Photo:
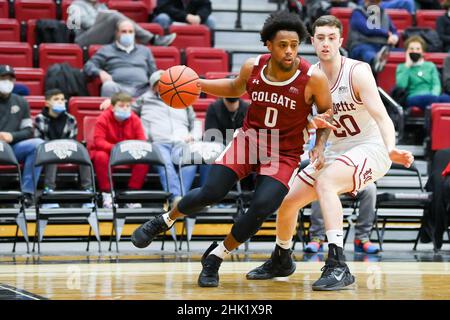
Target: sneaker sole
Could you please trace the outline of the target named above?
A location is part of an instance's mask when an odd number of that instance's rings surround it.
[[[218,287],[218,283],[216,284],[212,284],[202,283],[198,281],[198,286],[201,287]]]
[[[332,286],[312,286],[312,289],[315,291],[332,291],[345,290],[354,289],[352,285],[355,283],[355,278],[352,274],[349,282],[347,283],[343,280],[337,283]]]
[[[145,235],[146,234],[141,231],[140,227],[134,231],[131,237],[131,241],[135,247],[140,248],[144,248],[148,247],[151,243],[153,239],[149,241],[143,242],[137,240],[136,237],[136,233],[140,232],[141,233]]]
[[[247,280],[268,280],[279,277],[287,277],[291,275],[295,272],[296,268],[296,264],[294,263],[292,268],[287,271],[284,273],[275,275],[271,275],[267,274],[264,276],[257,276],[259,275],[253,276],[249,275],[249,272],[246,276]]]

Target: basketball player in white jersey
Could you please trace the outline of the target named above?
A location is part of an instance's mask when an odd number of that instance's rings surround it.
[[[271,258],[262,265],[247,274],[247,279],[257,280],[290,275],[295,271],[295,264],[291,256],[292,236],[295,230],[299,209],[318,199],[322,209],[329,246],[329,253],[321,277],[313,285],[313,290],[338,290],[353,284],[355,280],[344,260],[343,247],[343,210],[338,194],[349,193],[354,194],[385,175],[393,162],[409,167],[414,159],[410,152],[396,149],[394,125],[388,115],[379,95],[370,67],[367,63],[346,58],[340,55],[339,48],[342,44],[342,24],[336,17],[328,15],[321,17],[315,21],[312,28],[313,34],[312,43],[320,60],[316,66],[324,71],[329,81],[333,101],[334,125],[338,128],[329,135],[330,146],[325,152],[325,165],[321,168],[316,168],[313,162],[296,176],[289,192],[282,204],[277,215],[277,233],[276,246]]]

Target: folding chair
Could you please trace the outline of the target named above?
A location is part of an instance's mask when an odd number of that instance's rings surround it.
[[[424,210],[429,207],[432,199],[432,193],[425,191],[420,173],[414,163],[408,168],[398,164],[393,163],[391,166],[391,170],[397,170],[400,172],[413,173],[418,179],[419,188],[415,188],[411,190],[400,189],[384,192],[377,195],[375,218],[376,224],[378,221],[379,213],[379,209],[383,208],[396,209],[420,209]],[[384,235],[386,228],[387,220],[390,218],[387,215],[383,217],[383,221],[381,233],[381,237],[379,237],[380,245],[380,249],[384,239]],[[406,214],[401,216],[396,216],[396,218],[407,219],[416,219],[418,217]],[[422,230],[422,226],[418,233],[413,249],[414,251],[416,249]]]
[[[188,191],[183,189],[183,181],[182,168],[186,166],[193,165],[212,164],[217,157],[222,153],[225,147],[222,143],[208,142],[195,142],[197,143],[186,144],[183,148],[177,164],[179,171],[179,176],[182,194],[183,195]],[[223,200],[224,202],[233,204],[233,207],[229,208],[219,208],[209,207],[204,209],[197,214],[204,215],[206,220],[214,216],[219,219],[232,217],[233,223],[240,215],[244,213],[244,197],[239,180],[236,185],[236,189],[229,192]],[[186,233],[187,250],[190,251],[190,241],[192,237],[193,229],[197,218],[192,218],[186,217],[184,220],[179,249],[182,249],[183,235]],[[248,246],[249,240],[245,244],[245,250],[248,250]]]
[[[38,243],[38,253],[40,253],[40,244],[43,239],[45,229],[49,221],[63,222],[72,219],[77,218],[86,219],[90,226],[88,237],[87,252],[89,248],[91,232],[93,230],[99,246],[99,253],[101,248],[97,210],[97,198],[95,188],[95,182],[93,166],[86,148],[79,142],[75,140],[65,139],[59,139],[46,142],[38,146],[36,153],[36,157],[34,166],[43,166],[51,164],[75,164],[89,166],[92,184],[89,191],[81,190],[70,190],[54,191],[46,193],[38,194],[35,187],[36,225],[35,237],[33,244],[33,253],[35,250],[36,239]],[[39,208],[41,205],[48,203],[63,203],[70,204],[93,203],[93,208],[84,208],[78,207],[74,208],[48,209]],[[36,177],[33,169],[33,182],[40,178]]]
[[[27,222],[25,214],[24,199],[22,191],[20,190],[21,182],[21,173],[20,166],[10,145],[6,142],[0,141],[0,165],[13,166],[15,167],[18,178],[18,190],[0,191],[0,203],[5,204],[18,204],[19,208],[10,209],[6,208],[0,209],[0,219],[5,220],[14,219],[17,225],[15,235],[14,243],[12,252],[15,252],[16,244],[18,237],[19,227],[26,241],[27,253],[29,253],[29,240],[27,230]]]
[[[158,150],[149,142],[138,140],[127,140],[116,144],[111,152],[108,170],[111,189],[113,213],[113,226],[111,232],[109,250],[111,251],[113,236],[115,234],[116,249],[118,253],[118,245],[126,219],[131,218],[136,222],[143,222],[148,220],[149,218],[166,212],[165,207],[169,206],[169,200],[171,193],[159,190],[118,190],[114,181],[112,171],[115,166],[140,164],[159,165],[165,168],[165,164]],[[118,206],[127,203],[141,203],[146,204],[150,207],[141,208],[139,209],[133,208],[121,208]],[[177,241],[174,228],[172,228],[172,235],[175,245],[175,250],[177,250]],[[161,250],[164,248],[164,237],[163,239]],[[168,179],[166,174],[166,185],[168,186]]]

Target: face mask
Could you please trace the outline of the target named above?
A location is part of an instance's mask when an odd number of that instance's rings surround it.
[[[132,34],[124,34],[120,35],[119,43],[124,46],[127,47],[129,47],[133,45],[134,43],[134,37],[135,37],[134,33]]]
[[[409,53],[409,56],[411,60],[415,63],[415,62],[419,61],[419,59],[423,56],[419,53],[418,53],[413,52]]]
[[[226,101],[230,103],[233,103],[239,100],[239,98],[235,97],[237,98],[225,98]]]
[[[114,115],[116,119],[117,120],[121,122],[127,120],[131,115],[131,111],[126,111],[116,110],[118,111],[114,111]]]
[[[66,111],[66,107],[64,103],[60,104],[53,104],[52,107],[52,111],[57,114],[60,114]]]
[[[8,95],[9,94],[12,92],[14,85],[14,83],[10,80],[0,80],[0,93]]]

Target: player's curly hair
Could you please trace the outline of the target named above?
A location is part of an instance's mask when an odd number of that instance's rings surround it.
[[[266,45],[266,42],[273,40],[277,32],[281,30],[292,31],[297,32],[300,42],[306,39],[309,35],[309,34],[304,24],[300,18],[297,14],[286,11],[279,11],[271,14],[266,20],[260,33],[261,37],[261,41]]]

